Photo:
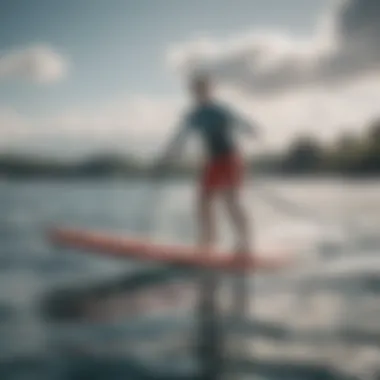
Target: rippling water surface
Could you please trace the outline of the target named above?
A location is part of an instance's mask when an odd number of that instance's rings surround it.
[[[193,360],[189,343],[194,331],[194,315],[191,300],[192,289],[182,290],[188,307],[159,306],[148,312],[140,312],[138,318],[131,316],[111,331],[98,325],[94,336],[82,326],[53,326],[41,317],[41,300],[55,288],[72,284],[82,284],[141,270],[137,263],[115,261],[58,249],[50,245],[46,238],[46,230],[55,224],[100,229],[120,233],[143,235],[149,234],[158,239],[187,243],[195,241],[194,210],[195,195],[189,182],[167,182],[156,195],[156,200],[150,204],[146,199],[154,193],[147,183],[114,181],[97,182],[0,182],[0,379],[71,379],[170,378],[192,378]],[[311,218],[300,217],[261,197],[251,186],[246,188],[245,205],[250,212],[257,250],[261,252],[296,252],[300,259],[293,270],[274,275],[260,275],[251,279],[252,297],[250,323],[240,324],[238,330],[244,334],[247,360],[237,365],[252,379],[252,373],[268,378],[278,379],[343,378],[376,379],[380,374],[380,182],[315,181],[268,181],[265,186],[309,211]],[[91,344],[108,352],[96,356],[62,355],[62,334],[91,342]],[[234,245],[229,225],[223,218],[224,209],[217,211],[220,222],[219,237],[222,245],[230,248]],[[112,334],[123,338],[123,344],[116,344]]]

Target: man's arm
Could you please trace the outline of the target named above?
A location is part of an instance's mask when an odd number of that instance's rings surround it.
[[[173,159],[177,157],[183,145],[188,131],[188,127],[183,125],[180,126],[180,127],[174,134],[169,141],[169,142],[162,155],[160,161],[167,161]]]

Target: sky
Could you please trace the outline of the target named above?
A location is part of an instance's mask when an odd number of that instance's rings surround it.
[[[19,152],[74,157],[96,153],[113,152],[146,156],[160,150],[189,103],[184,74],[189,66],[206,70],[212,74],[217,84],[218,97],[230,103],[247,118],[261,125],[267,147],[282,147],[299,134],[311,133],[322,139],[331,139],[345,129],[359,133],[367,122],[378,115],[380,50],[377,42],[380,35],[380,5],[378,0],[196,0],[0,0],[0,153]]]

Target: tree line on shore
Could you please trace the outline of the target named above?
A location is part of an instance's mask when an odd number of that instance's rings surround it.
[[[380,119],[369,124],[362,133],[357,136],[346,132],[342,134],[334,141],[328,144],[323,144],[313,137],[307,136],[301,136],[296,139],[290,144],[285,153],[261,158],[256,162],[256,166],[269,172],[278,174],[299,175],[307,175],[311,174],[316,175],[343,175],[359,177],[372,176],[380,176]]]
[[[356,136],[348,133],[343,133],[334,141],[328,144],[323,144],[315,138],[307,135],[301,136],[292,141],[284,152],[275,154],[268,154],[254,159],[249,165],[252,171],[259,171],[274,175],[342,175],[358,177],[371,177],[380,176],[380,119],[369,124],[360,135]],[[74,162],[69,162],[29,156],[2,154],[0,158],[0,176],[10,178],[69,178],[142,177],[150,174],[149,166],[132,157],[123,157],[111,154],[95,156]],[[190,175],[194,170],[194,166],[184,163],[172,163],[167,169],[167,174],[171,176],[183,176]]]

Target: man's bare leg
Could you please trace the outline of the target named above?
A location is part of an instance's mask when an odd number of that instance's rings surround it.
[[[238,190],[233,188],[225,191],[224,198],[226,203],[226,207],[236,233],[238,240],[238,252],[248,254],[250,251],[250,244],[249,231],[248,220],[243,208],[240,203],[239,194]]]
[[[225,197],[226,207],[233,225],[234,226],[238,241],[237,246],[235,250],[235,254],[238,255],[237,259],[248,259],[251,251],[250,246],[250,241],[248,221],[247,217],[240,203],[239,194],[239,189],[228,189],[225,193]],[[234,308],[237,314],[237,315],[244,316],[248,312],[249,306],[249,295],[248,282],[245,275],[243,273],[242,276],[236,280],[235,297],[235,304]]]
[[[201,193],[198,206],[199,220],[199,246],[207,249],[211,249],[214,247],[216,238],[215,227],[215,222],[213,212],[213,200],[211,196],[206,193]]]

